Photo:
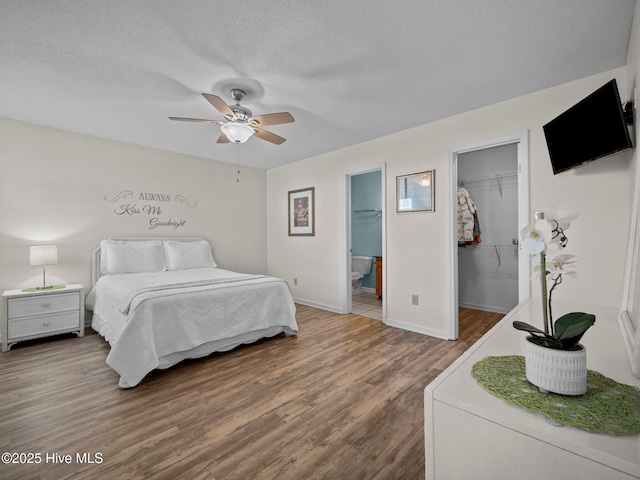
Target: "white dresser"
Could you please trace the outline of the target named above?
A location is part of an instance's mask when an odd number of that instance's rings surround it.
[[[84,287],[79,284],[70,284],[63,288],[30,292],[25,292],[21,290],[6,290],[2,296],[2,312],[1,321],[2,351],[5,352],[10,349],[12,345],[20,341],[72,332],[80,337],[84,336]]]
[[[518,407],[508,404],[484,390],[471,376],[471,367],[486,356],[525,355],[525,333],[512,328],[512,321],[518,320],[535,325],[540,324],[541,312],[540,301],[526,301],[511,312],[430,384],[425,388],[425,428],[426,480],[490,479],[495,480],[586,479],[603,480],[640,479],[640,435],[628,436],[616,436],[590,433],[570,427],[554,426],[543,418]],[[640,387],[640,379],[633,377],[618,321],[618,310],[614,308],[570,304],[554,301],[554,318],[574,310],[596,314],[596,323],[585,335],[581,343],[587,347],[587,367],[621,383]]]

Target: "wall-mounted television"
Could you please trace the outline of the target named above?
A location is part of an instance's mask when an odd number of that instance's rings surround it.
[[[585,164],[591,161],[632,148],[632,143],[615,79],[613,79],[560,115],[543,126],[554,174],[562,172]]]

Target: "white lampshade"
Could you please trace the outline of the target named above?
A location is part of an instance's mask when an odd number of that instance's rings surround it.
[[[49,246],[30,246],[30,265],[35,266],[48,265],[52,265],[57,264],[57,246],[53,245]]]
[[[222,125],[221,130],[227,137],[231,141],[235,143],[243,143],[247,141],[254,133],[253,128],[249,125],[244,123],[230,122]]]

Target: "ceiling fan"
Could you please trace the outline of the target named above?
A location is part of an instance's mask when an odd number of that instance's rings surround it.
[[[284,112],[253,116],[251,110],[239,104],[246,94],[244,90],[234,87],[230,92],[231,96],[236,103],[230,106],[218,96],[206,93],[202,93],[205,99],[217,110],[223,115],[226,121],[200,119],[177,117],[169,117],[170,120],[193,122],[203,122],[221,125],[221,133],[216,143],[244,143],[253,135],[259,138],[278,145],[284,143],[287,139],[263,129],[262,126],[290,123],[295,121],[290,113]]]

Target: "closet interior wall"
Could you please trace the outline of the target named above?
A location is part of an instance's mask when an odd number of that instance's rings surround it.
[[[492,312],[507,313],[518,304],[518,207],[517,144],[510,144],[459,154],[457,160],[458,186],[468,190],[476,207],[481,234],[481,243],[458,247],[458,294],[459,306]]]

